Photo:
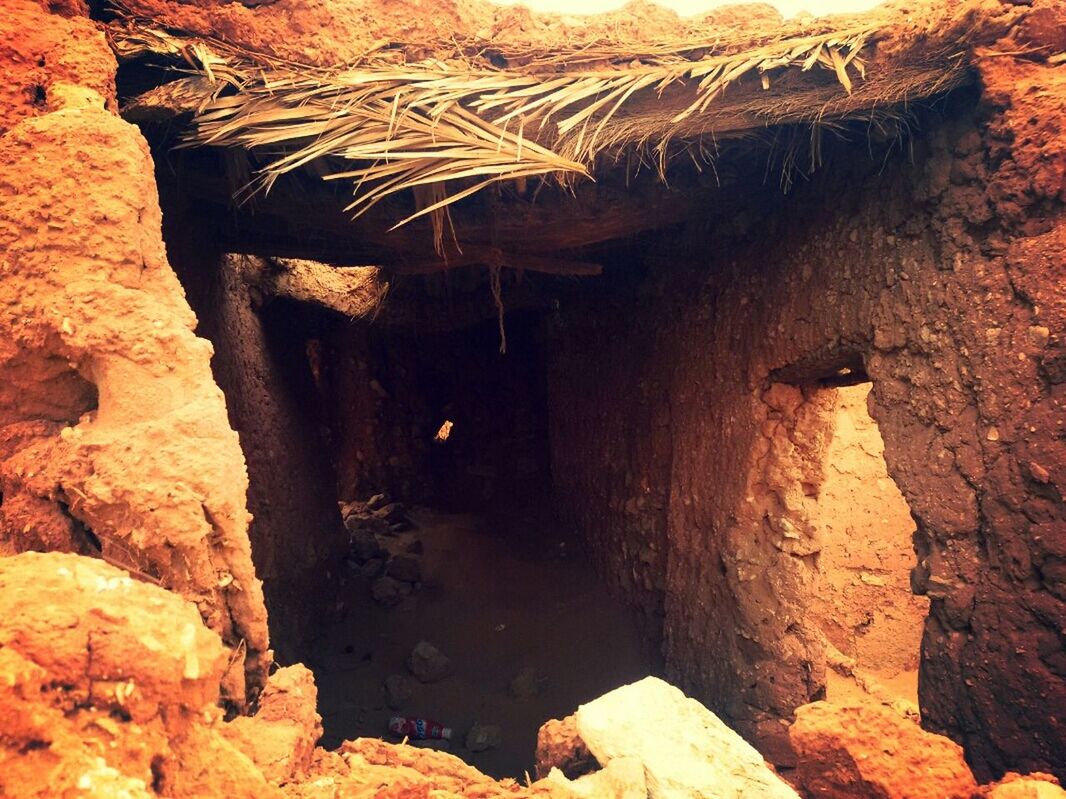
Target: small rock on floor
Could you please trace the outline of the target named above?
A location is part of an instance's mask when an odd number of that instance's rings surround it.
[[[387,706],[392,709],[399,709],[411,698],[413,691],[413,685],[410,679],[403,675],[399,674],[393,674],[386,678],[384,682],[385,698]]]
[[[385,607],[396,607],[412,590],[410,584],[396,580],[388,575],[375,580],[371,587],[371,593],[374,600],[379,604]]]
[[[438,681],[450,675],[451,671],[451,661],[433,645],[425,641],[421,641],[415,646],[408,659],[408,668],[420,682],[429,683]]]
[[[365,513],[366,509],[364,503],[354,501],[352,502],[345,502],[339,503],[340,512],[343,521],[347,524],[349,518],[354,514]]]
[[[405,507],[400,503],[390,503],[379,508],[374,511],[374,517],[382,519],[390,523],[390,524],[404,522],[406,519]]]
[[[363,563],[350,562],[350,566],[355,573],[361,577],[368,579],[372,579],[381,575],[385,568],[385,562],[384,558],[372,558]]]
[[[371,531],[357,524],[349,524],[349,552],[351,557],[359,563],[363,563],[372,558],[381,557],[384,551]],[[349,522],[355,521],[355,517],[350,517]]]
[[[501,738],[501,728],[496,725],[483,725],[479,723],[475,723],[466,735],[465,744],[466,749],[472,752],[484,751],[499,746]]]
[[[401,555],[395,557],[389,562],[388,569],[388,575],[398,580],[409,583],[416,583],[421,581],[421,565],[419,560],[413,557]]]

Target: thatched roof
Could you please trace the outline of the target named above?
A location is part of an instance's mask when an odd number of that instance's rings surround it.
[[[815,132],[858,119],[874,127],[905,114],[909,104],[937,95],[968,80],[968,32],[976,5],[931,2],[909,16],[889,10],[866,16],[821,20],[799,29],[795,23],[753,33],[685,29],[682,35],[632,47],[596,40],[536,47],[518,42],[446,41],[443,55],[398,64],[395,47],[369,51],[354,63],[334,66],[297,63],[229,41],[160,26],[156,20],[128,15],[112,29],[112,41],[120,57],[163,56],[190,74],[148,93],[126,107],[127,116],[193,111],[184,145],[212,145],[254,151],[260,165],[250,189],[269,189],[278,177],[294,170],[313,170],[325,181],[351,181],[354,193],[347,210],[357,215],[393,193],[414,189],[419,211],[398,223],[426,214],[433,216],[437,242],[445,234],[439,210],[498,181],[548,177],[564,182],[583,179],[610,165],[651,166],[664,175],[669,160],[681,157],[712,166],[720,140],[764,136],[777,125],[805,125]]]

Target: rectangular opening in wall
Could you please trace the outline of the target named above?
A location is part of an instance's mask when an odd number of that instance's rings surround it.
[[[827,698],[832,701],[865,700],[906,703],[906,710],[917,714],[917,679],[920,643],[929,600],[911,593],[909,575],[916,559],[912,542],[915,525],[905,499],[887,471],[882,436],[866,405],[871,383],[824,390],[837,394],[832,440],[826,454],[824,479],[808,518],[820,531],[824,544],[819,557],[820,585],[812,598],[811,611],[827,640]]]

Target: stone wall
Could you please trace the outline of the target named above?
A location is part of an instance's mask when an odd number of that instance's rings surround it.
[[[654,440],[663,418],[669,419],[669,464],[643,462],[616,468],[607,485],[576,497],[579,518],[595,518],[611,495],[633,496],[632,484],[660,485],[668,472],[663,644],[670,676],[759,741],[774,760],[788,762],[784,728],[793,708],[819,695],[824,685],[823,641],[805,611],[817,577],[818,530],[806,512],[804,498],[819,490],[830,418],[808,386],[846,366],[864,368],[873,383],[871,411],[884,437],[887,468],[911,507],[918,529],[914,587],[932,600],[922,645],[921,701],[925,725],[962,741],[979,774],[1060,766],[1066,738],[1056,719],[1066,714],[1063,643],[1066,510],[1060,494],[1066,445],[1062,438],[1066,284],[1061,278],[1066,231],[1063,198],[1066,157],[1060,149],[1066,94],[1060,69],[1010,57],[978,62],[985,88],[980,98],[962,93],[941,111],[950,122],[927,118],[907,157],[870,156],[865,146],[827,145],[828,166],[786,198],[767,189],[747,235],[724,242],[701,228],[654,244],[657,277],[620,315],[627,327],[657,331],[659,359],[643,362],[617,320],[612,333],[575,339],[553,373],[552,396],[582,397],[565,385],[589,383],[593,374],[631,387],[660,381],[659,398],[646,411],[603,411],[604,401],[633,402],[606,391],[585,393],[586,405],[554,414],[569,441],[555,448],[554,477],[560,486],[588,479],[570,452],[586,450],[613,461],[627,438]],[[604,552],[632,552],[632,535],[621,525],[599,547]],[[626,421],[626,430],[566,423],[613,413]],[[578,302],[565,311],[576,321],[596,310]],[[604,567],[615,575],[632,567],[616,555]],[[593,539],[613,529],[610,523],[589,528]],[[827,419],[823,426],[803,421],[811,413]]]

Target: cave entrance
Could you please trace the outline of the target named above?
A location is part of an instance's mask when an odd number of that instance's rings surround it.
[[[440,746],[490,774],[520,778],[532,769],[538,729],[546,720],[568,716],[579,705],[611,689],[659,671],[656,641],[640,613],[610,595],[556,503],[550,465],[545,314],[518,310],[505,318],[506,352],[501,352],[501,326],[495,315],[462,329],[431,332],[330,320],[310,343],[338,485],[339,503],[352,544],[335,578],[335,618],[318,628],[303,657],[316,673],[327,747],[355,737],[388,737],[390,719],[399,715],[437,721],[453,730],[452,743]]]
[[[915,527],[907,502],[888,473],[881,434],[866,406],[871,384],[866,382],[844,387],[821,389],[836,394],[831,417],[832,438],[825,453],[824,480],[807,515],[819,532],[824,543],[818,559],[820,583],[811,600],[810,611],[827,640],[827,696],[831,701],[866,700],[907,703],[901,708],[917,714],[917,681],[920,641],[929,600],[911,593],[909,575],[915,561],[912,539]]]

